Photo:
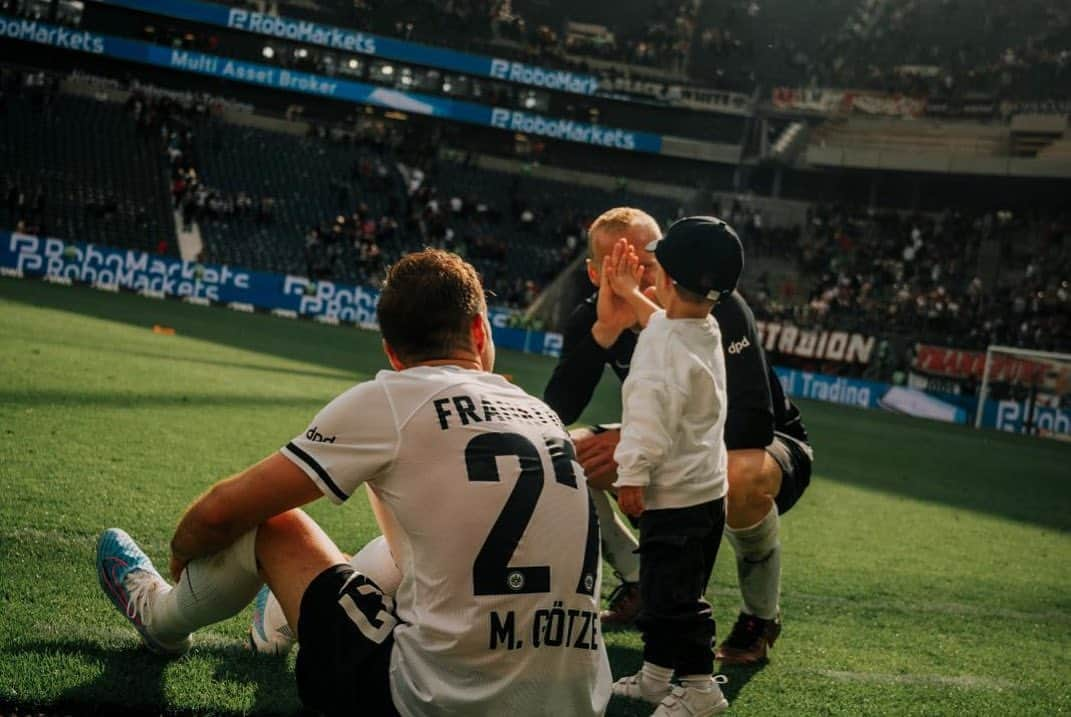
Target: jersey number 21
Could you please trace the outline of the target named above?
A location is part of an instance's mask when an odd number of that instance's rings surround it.
[[[496,433],[479,434],[466,445],[465,456],[468,480],[474,482],[499,482],[500,478],[496,458],[514,455],[520,462],[520,474],[515,485],[476,558],[473,567],[474,595],[494,595],[550,592],[550,565],[509,566],[510,561],[535,509],[545,484],[545,474],[539,448],[527,438],[517,433]],[[546,438],[543,448],[548,452],[553,467],[555,482],[552,488],[562,487],[574,490],[587,489],[578,485],[574,467],[575,451],[570,441],[557,438]],[[576,593],[592,596],[595,588],[598,556],[598,525],[594,506],[589,497],[587,536],[581,572],[576,585]]]

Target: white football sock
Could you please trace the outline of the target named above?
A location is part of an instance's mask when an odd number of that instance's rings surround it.
[[[609,492],[589,488],[589,492],[593,500],[600,523],[600,532],[604,557],[625,582],[639,582],[639,556],[634,552],[639,546],[638,540],[624,520],[614,509],[614,500]]]
[[[402,574],[395,562],[385,537],[381,535],[373,539],[349,560],[349,564],[359,572],[372,580],[385,594],[393,596],[401,582]],[[285,615],[274,593],[270,593],[264,607],[263,623],[265,631],[268,635],[282,634],[288,637],[292,634],[288,627]]]
[[[779,541],[779,515],[775,504],[760,522],[747,528],[735,529],[727,527],[725,533],[735,552],[738,576],[744,611],[759,618],[768,620],[776,617],[779,607],[781,568],[781,545]]]
[[[711,691],[715,684],[712,674],[699,674],[697,675],[686,675],[680,677],[680,681],[683,687],[704,691]]]
[[[162,592],[152,605],[151,628],[153,635],[166,642],[182,639],[197,629],[233,616],[246,607],[253,599],[263,583],[258,572],[255,551],[256,529],[238,538],[233,544],[214,555],[192,561],[186,567],[178,585],[167,592]]]
[[[349,564],[359,572],[372,580],[380,589],[384,593],[393,597],[402,579],[402,574],[396,563],[385,537],[381,535],[372,540],[350,559]]]
[[[278,600],[270,591],[264,607],[264,613],[262,619],[265,632],[268,636],[273,636],[277,642],[280,636],[284,636],[292,641],[294,632],[289,626],[285,615]]]
[[[640,673],[641,687],[649,693],[655,693],[661,690],[666,690],[668,687],[673,674],[673,668],[661,666],[644,660]]]

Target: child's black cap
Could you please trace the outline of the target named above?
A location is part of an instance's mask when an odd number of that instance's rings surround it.
[[[743,247],[735,231],[721,219],[708,216],[685,217],[671,225],[662,239],[650,243],[645,249],[653,252],[669,278],[682,287],[716,302],[731,293],[735,289],[743,268]]]

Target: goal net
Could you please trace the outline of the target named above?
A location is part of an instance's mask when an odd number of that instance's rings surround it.
[[[1071,354],[1037,351],[996,345],[987,348],[982,380],[979,389],[975,426],[997,429],[1012,432],[1071,440]]]

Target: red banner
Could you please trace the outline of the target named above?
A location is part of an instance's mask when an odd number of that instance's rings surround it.
[[[915,370],[932,375],[963,379],[970,377],[981,380],[985,370],[986,353],[981,351],[970,351],[930,345],[918,344],[914,365]],[[990,371],[990,382],[1007,382],[1031,385],[1043,382],[1047,373],[1055,368],[1053,364],[1043,361],[1018,357],[1009,354],[993,353]]]
[[[926,101],[901,95],[862,91],[849,91],[829,89],[798,89],[786,87],[774,87],[771,99],[776,109],[818,112],[825,114],[844,114],[854,112],[863,114],[910,118],[922,116],[926,108]]]

